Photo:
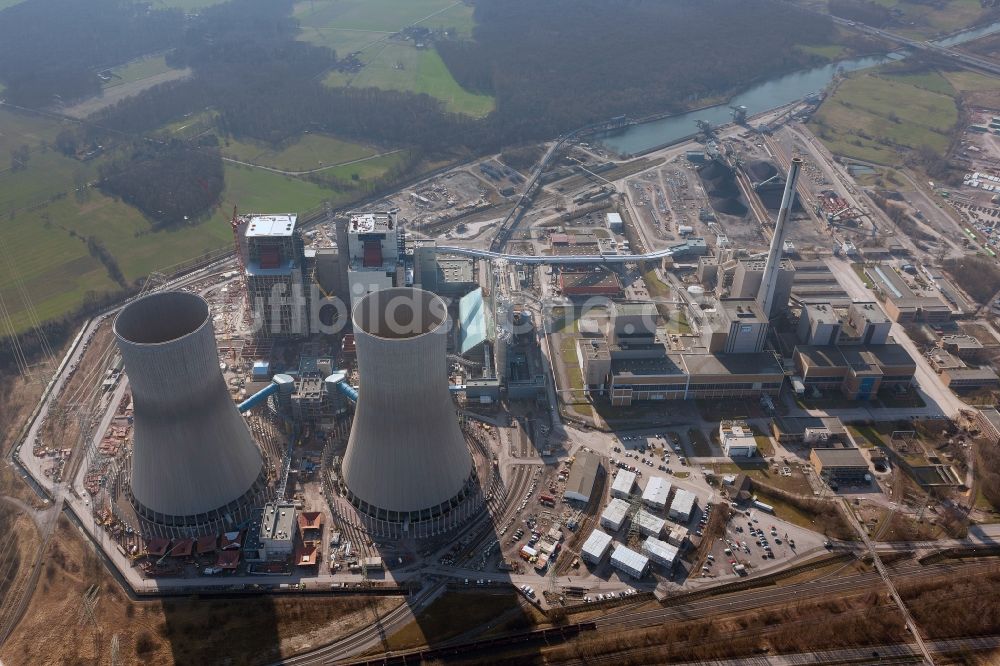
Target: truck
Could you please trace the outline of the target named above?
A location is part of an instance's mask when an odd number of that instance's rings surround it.
[[[555,505],[555,499],[552,495],[546,494],[541,494],[539,497],[539,502],[542,504],[550,507]]]

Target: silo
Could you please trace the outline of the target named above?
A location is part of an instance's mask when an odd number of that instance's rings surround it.
[[[257,494],[266,487],[266,474],[261,453],[229,394],[221,371],[209,304],[200,296],[183,292],[163,292],[146,296],[126,306],[114,321],[114,333],[121,352],[134,403],[134,434],[130,482],[132,506],[151,532],[167,535],[182,535],[225,528],[246,516]]]
[[[462,500],[478,489],[470,452],[462,432],[448,386],[446,344],[448,318],[444,301],[430,292],[413,288],[392,288],[373,292],[360,299],[352,312],[360,382],[359,393],[351,433],[341,467],[348,498],[368,525],[383,534],[435,534],[450,528],[467,509]]]

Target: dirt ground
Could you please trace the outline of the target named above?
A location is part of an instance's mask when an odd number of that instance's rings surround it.
[[[232,599],[176,598],[164,600],[130,601],[78,532],[63,516],[49,548],[36,592],[20,625],[0,652],[5,666],[48,664],[93,664],[110,662],[113,637],[118,636],[120,664],[249,664],[266,663],[333,640],[371,621],[373,603],[383,615],[403,602],[399,597],[291,598],[267,596]],[[85,616],[83,597],[93,585],[98,591],[93,613],[96,625]]]

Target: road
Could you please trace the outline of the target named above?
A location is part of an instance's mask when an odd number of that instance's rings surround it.
[[[250,162],[243,161],[223,156],[223,161],[239,165],[246,166],[284,175],[293,176],[299,176],[311,174],[335,168],[354,164],[370,160],[403,152],[403,149],[388,151],[344,162],[326,165],[312,169],[301,171],[284,170],[266,166]]]

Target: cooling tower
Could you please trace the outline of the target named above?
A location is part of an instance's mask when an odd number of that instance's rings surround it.
[[[143,297],[125,307],[114,321],[114,331],[131,389],[134,405],[134,436],[130,484],[133,508],[154,532],[164,534],[185,534],[203,527],[214,529],[234,522],[246,513],[255,495],[267,485],[262,456],[246,424],[229,395],[220,367],[209,305],[201,296],[182,292],[164,292]]]
[[[413,531],[426,534],[435,533],[455,524],[454,510],[475,487],[472,458],[457,418],[448,385],[446,353],[447,311],[443,300],[429,292],[413,288],[395,288],[375,291],[360,299],[352,311],[360,385],[352,429],[341,468],[349,501],[363,514],[376,521],[402,524],[431,523]]]

